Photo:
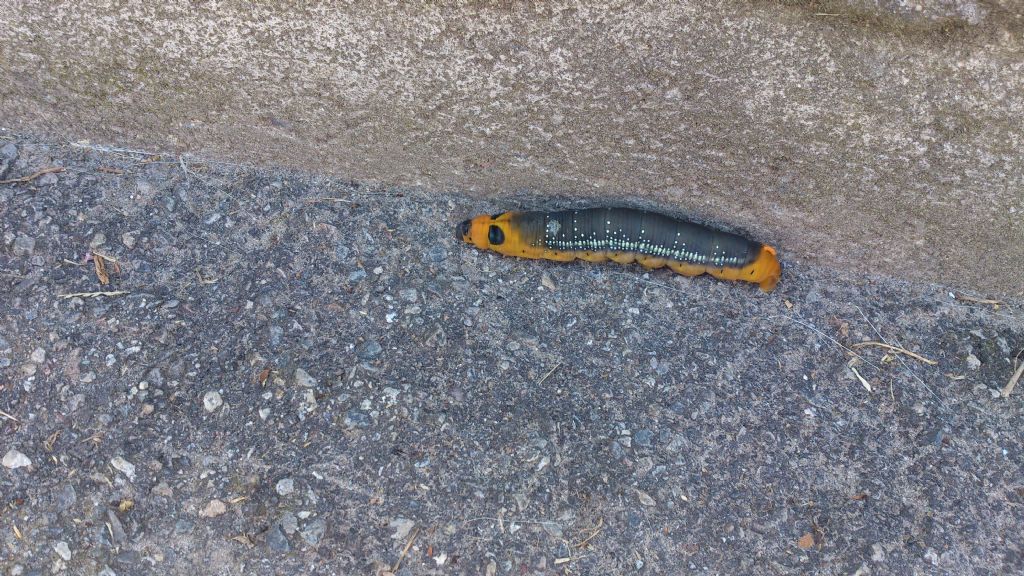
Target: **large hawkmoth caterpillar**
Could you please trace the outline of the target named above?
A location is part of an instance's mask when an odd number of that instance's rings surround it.
[[[626,208],[592,208],[552,212],[506,212],[494,215],[483,215],[461,222],[456,229],[458,238],[479,248],[517,257],[568,262],[577,259],[595,262],[610,260],[620,263],[637,262],[647,268],[667,267],[680,274],[693,277],[705,273],[720,279],[757,283],[765,292],[773,290],[780,278],[781,268],[773,247],[737,235],[657,213]]]

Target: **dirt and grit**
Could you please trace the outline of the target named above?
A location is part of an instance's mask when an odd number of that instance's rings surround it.
[[[451,191],[379,188],[309,174],[252,168],[193,158],[7,136],[0,140],[0,568],[4,576],[64,574],[842,574],[986,574],[1024,571],[1024,480],[1021,444],[1023,388],[1002,394],[1022,359],[1024,324],[1021,303],[929,285],[816,268],[789,259],[777,291],[630,267],[515,260],[477,251],[456,242],[453,226],[468,215],[519,207],[546,208],[573,204],[520,191],[499,200],[474,199]]]

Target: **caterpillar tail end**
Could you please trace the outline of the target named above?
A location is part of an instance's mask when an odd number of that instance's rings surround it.
[[[754,265],[757,271],[758,283],[761,290],[767,293],[773,291],[780,279],[781,275],[781,265],[777,257],[776,250],[770,246],[764,245]]]

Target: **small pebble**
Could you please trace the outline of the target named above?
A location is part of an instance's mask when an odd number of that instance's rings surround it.
[[[335,247],[335,255],[338,261],[342,261],[346,260],[350,253],[349,247],[342,243],[338,243]]]
[[[204,394],[203,401],[204,409],[208,412],[213,412],[222,406],[223,402],[221,395],[218,391],[209,391]]]
[[[112,458],[110,462],[112,467],[121,472],[130,480],[134,482],[136,469],[135,465],[129,462],[120,456]]]
[[[368,415],[357,410],[349,410],[344,417],[344,425],[349,428],[368,428],[372,423],[372,421]]]
[[[371,360],[377,358],[382,353],[383,349],[380,343],[375,340],[368,340],[357,347],[356,354],[360,359],[367,360]]]
[[[275,488],[277,493],[282,496],[286,496],[294,492],[294,480],[291,478],[285,478],[278,481]]]
[[[46,350],[42,348],[36,348],[32,353],[30,357],[31,360],[36,363],[41,363],[45,362],[46,358]]]
[[[310,388],[317,387],[318,381],[302,368],[295,369],[294,376],[295,382],[298,386]]]
[[[136,241],[136,237],[133,233],[128,232],[121,234],[121,239],[123,244],[130,249],[135,247]]]
[[[104,245],[106,241],[106,237],[104,233],[96,233],[90,242],[90,248],[96,248]]]
[[[286,535],[293,535],[298,529],[298,521],[295,515],[290,512],[286,512],[280,517],[279,524]]]
[[[1,147],[0,148],[0,157],[9,160],[15,160],[18,156],[18,150],[16,145],[12,142],[8,142]]]
[[[408,535],[415,526],[415,521],[400,517],[389,522],[389,527],[395,531],[391,536],[392,539],[402,541],[406,539]]]
[[[633,437],[633,438],[637,445],[643,447],[650,447],[652,443],[653,437],[654,435],[652,431],[648,429],[640,429]]]
[[[276,326],[271,326],[269,329],[269,334],[270,344],[275,347],[279,345],[283,336],[284,332],[282,327]]]
[[[64,512],[72,508],[75,504],[77,500],[77,494],[73,486],[69,484],[65,484],[61,489],[56,492],[55,497],[57,509],[62,512]]]
[[[290,547],[287,539],[279,526],[275,524],[268,531],[266,535],[266,541],[268,546],[274,551],[283,553],[289,551]]]
[[[226,505],[220,499],[212,499],[204,509],[199,512],[199,516],[209,518],[220,516],[226,512]]]
[[[982,364],[980,360],[973,354],[969,354],[966,359],[966,362],[969,369],[974,370],[978,370]]]
[[[38,184],[42,186],[51,186],[59,182],[59,178],[57,173],[51,172],[46,174],[45,174],[38,179]]]
[[[352,272],[348,275],[348,282],[353,283],[357,282],[361,280],[366,277],[366,273],[364,269],[359,269]]]
[[[35,239],[24,234],[19,234],[15,240],[14,245],[14,256],[29,256],[33,253],[36,243]]]
[[[7,468],[11,469],[15,469],[30,466],[32,463],[30,459],[24,454],[17,450],[12,448],[5,455],[2,460],[2,465]]]
[[[404,289],[399,292],[401,298],[409,303],[413,303],[417,301],[418,297],[418,291],[415,289]]]
[[[642,505],[651,507],[656,505],[656,501],[648,494],[645,492],[640,490],[636,490],[638,499]]]
[[[306,525],[305,529],[300,532],[302,539],[310,545],[317,545],[322,538],[325,532],[325,522],[321,519],[316,519]]]
[[[173,489],[168,485],[166,481],[162,481],[152,488],[152,493],[158,496],[165,497],[169,497],[173,496]]]
[[[56,552],[65,562],[70,561],[72,556],[71,551],[68,544],[64,541],[60,541],[53,545],[53,548]]]

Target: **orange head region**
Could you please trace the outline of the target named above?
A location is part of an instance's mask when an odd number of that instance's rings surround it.
[[[766,292],[770,292],[775,288],[781,277],[781,264],[779,263],[775,249],[768,245],[764,245],[756,260],[750,265],[753,270],[751,281],[758,283],[761,289]]]
[[[511,212],[492,215],[481,215],[461,222],[456,229],[456,238],[482,249],[491,250],[503,254],[521,256],[519,232],[510,221]]]

